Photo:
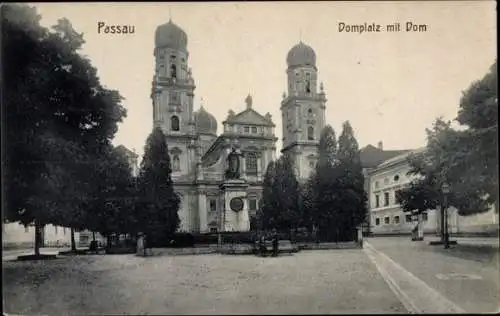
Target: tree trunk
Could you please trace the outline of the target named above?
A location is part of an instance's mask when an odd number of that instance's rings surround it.
[[[72,228],[70,229],[71,237],[71,249],[72,251],[76,251],[76,246],[75,237],[74,228]]]
[[[420,239],[418,240],[423,239],[423,215],[424,214],[420,213],[417,218],[417,226],[418,224],[417,231],[417,238]]]
[[[35,256],[40,256],[41,237],[41,230],[42,228],[39,222],[40,221],[35,220],[35,246],[34,244],[35,250]]]
[[[440,214],[440,233],[441,241],[445,242],[444,241],[445,229],[445,209],[444,205],[441,205],[440,210],[441,211]]]
[[[96,240],[96,236],[95,232],[92,232],[93,241],[95,242]]]

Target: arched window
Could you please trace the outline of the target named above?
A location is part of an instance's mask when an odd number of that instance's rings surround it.
[[[311,126],[309,126],[307,131],[308,140],[314,140],[314,128]]]
[[[180,171],[180,159],[178,155],[174,155],[172,161],[172,170],[175,171]]]
[[[170,68],[171,72],[171,78],[177,78],[176,65],[174,64],[172,64]]]
[[[250,153],[246,155],[245,159],[246,173],[249,175],[257,175],[257,157],[255,153]]]
[[[179,126],[179,118],[176,116],[172,116],[171,119],[171,130],[174,131],[179,131],[180,127]]]

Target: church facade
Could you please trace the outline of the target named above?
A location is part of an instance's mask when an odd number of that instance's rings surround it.
[[[179,215],[181,219],[180,231],[193,232],[244,231],[250,229],[251,218],[255,216],[262,194],[262,182],[268,164],[276,158],[276,146],[275,125],[270,114],[261,114],[254,109],[252,97],[248,95],[245,100],[245,108],[239,112],[229,110],[226,118],[222,123],[222,132],[218,134],[218,121],[201,105],[198,111],[194,109],[195,82],[188,62],[189,54],[187,48],[188,38],[186,33],[170,20],[157,28],[155,35],[155,72],[152,84],[153,121],[155,127],[160,127],[166,136],[172,165],[172,177],[176,192],[182,197]],[[296,171],[300,179],[307,178],[315,165],[319,134],[325,123],[325,106],[326,100],[322,84],[318,84],[315,52],[302,42],[292,47],[287,56],[288,94],[284,92],[281,106],[283,125],[283,153],[290,153],[296,162]],[[238,157],[238,176],[229,178],[227,174],[231,152]]]

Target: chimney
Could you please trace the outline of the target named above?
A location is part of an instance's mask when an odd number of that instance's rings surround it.
[[[383,143],[384,142],[380,141],[378,143],[378,149],[383,150]]]

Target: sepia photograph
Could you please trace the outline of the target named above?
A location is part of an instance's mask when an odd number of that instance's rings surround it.
[[[1,5],[2,132],[2,315],[192,315],[367,314],[473,314],[500,313],[500,276],[497,63],[497,5],[495,1],[391,1],[80,2],[10,3]]]

